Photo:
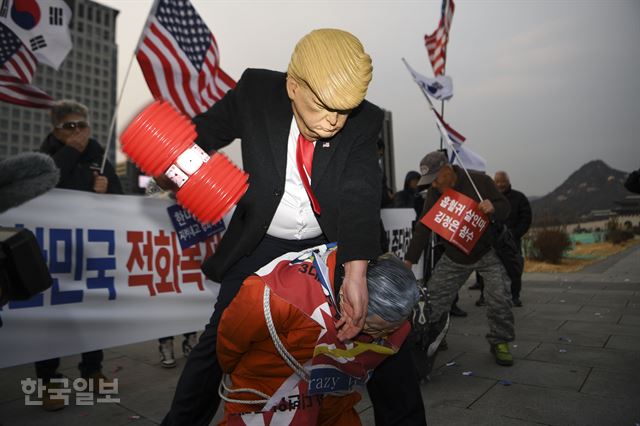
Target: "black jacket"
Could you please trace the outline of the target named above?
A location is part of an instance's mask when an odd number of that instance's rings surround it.
[[[241,139],[242,167],[250,175],[248,191],[239,202],[216,254],[204,261],[203,271],[209,278],[219,281],[227,270],[241,258],[251,254],[266,233],[284,192],[288,139],[293,113],[286,89],[286,74],[267,70],[247,69],[234,89],[228,91],[224,98],[206,112],[194,118],[198,137],[196,141],[206,152],[224,147],[237,138]],[[364,100],[350,115],[343,129],[331,139],[317,141],[314,152],[312,171],[312,188],[320,204],[321,214],[317,219],[327,240],[339,242],[338,264],[354,260],[377,258],[380,252],[379,228],[381,196],[380,192],[381,172],[377,162],[377,139],[383,120],[383,111]]]
[[[512,233],[517,242],[526,234],[532,222],[532,212],[530,204],[526,196],[521,192],[510,188],[502,194],[509,200],[511,208],[509,215],[504,222]]]
[[[96,140],[90,139],[84,151],[80,152],[73,148],[66,145],[51,134],[49,134],[40,147],[40,152],[46,153],[52,157],[56,165],[60,170],[60,179],[56,187],[64,189],[69,189],[93,192],[94,178],[94,171],[99,171],[102,161],[104,150]],[[121,183],[111,163],[107,159],[103,175],[108,179],[107,193],[114,194],[123,194]]]

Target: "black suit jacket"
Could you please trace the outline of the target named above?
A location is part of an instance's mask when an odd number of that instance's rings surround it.
[[[241,139],[243,168],[249,175],[249,189],[239,202],[216,254],[204,261],[203,272],[211,279],[220,281],[226,271],[243,256],[249,256],[265,235],[284,192],[288,138],[293,113],[286,89],[286,74],[268,70],[248,69],[243,74],[237,85],[209,110],[193,119],[198,135],[196,142],[207,152],[224,147],[237,138]],[[339,242],[338,263],[362,259],[375,259],[380,253],[379,234],[381,172],[377,164],[377,140],[383,120],[383,111],[364,100],[349,116],[343,129],[332,138],[318,141],[315,146],[312,169],[312,188],[321,206],[321,214],[317,219],[327,240]]]

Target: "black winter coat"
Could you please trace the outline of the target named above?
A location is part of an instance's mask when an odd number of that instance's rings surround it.
[[[509,202],[511,209],[507,218],[504,222],[518,243],[527,232],[532,222],[532,212],[530,204],[526,196],[521,191],[514,190],[510,187],[503,194]]]
[[[104,153],[104,150],[96,140],[90,139],[85,150],[80,152],[73,148],[66,145],[51,134],[49,134],[40,147],[40,152],[50,155],[53,159],[56,165],[60,170],[60,179],[56,187],[63,189],[69,189],[93,192],[94,178],[94,171],[99,171]],[[121,183],[111,163],[107,160],[103,174],[107,177],[108,181],[107,193],[114,194],[123,194]]]

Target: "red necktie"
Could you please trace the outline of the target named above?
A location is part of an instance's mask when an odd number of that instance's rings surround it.
[[[313,192],[310,184],[312,169],[312,162],[313,158],[314,144],[306,139],[301,133],[298,138],[296,153],[297,165],[300,176],[311,203],[313,209],[316,214],[320,216],[320,206]]]

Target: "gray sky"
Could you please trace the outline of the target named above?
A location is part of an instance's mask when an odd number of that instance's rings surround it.
[[[529,195],[544,195],[552,190],[584,163],[600,158],[613,168],[629,171],[640,167],[640,1],[616,0],[589,1],[457,0],[448,49],[447,74],[453,78],[454,96],[445,106],[445,119],[468,139],[464,145],[487,159],[489,173],[502,168],[509,172],[513,186]],[[397,185],[401,186],[407,170],[417,170],[420,157],[439,146],[439,138],[435,124],[422,95],[401,62],[403,56],[420,74],[434,76],[423,43],[424,34],[435,30],[439,18],[441,1],[355,1],[191,0],[215,36],[221,52],[221,67],[236,80],[247,67],[286,70],[291,51],[298,39],[314,28],[333,27],[350,31],[362,41],[374,64],[374,76],[366,98],[393,113]],[[152,0],[97,0],[118,10],[119,88],[151,6]],[[152,98],[135,60],[121,102],[119,117],[120,132]],[[237,142],[227,153],[240,165],[239,146]]]

